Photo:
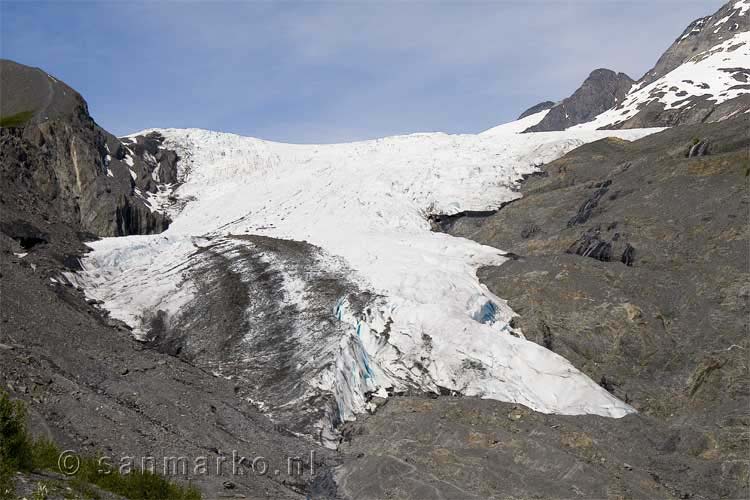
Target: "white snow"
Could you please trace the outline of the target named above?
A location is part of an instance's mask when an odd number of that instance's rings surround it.
[[[750,0],[738,0],[733,6],[734,9],[740,9],[739,16],[744,16],[749,9],[750,11]]]
[[[690,104],[690,98],[702,96],[718,104],[748,93],[747,89],[738,88],[730,89],[742,83],[731,77],[732,73],[721,68],[750,68],[750,32],[742,32],[699,54],[661,78],[642,88],[634,87],[619,106],[604,112],[591,121],[571,128],[575,130],[588,130],[617,124],[635,116],[641,107],[653,101],[665,103],[665,109],[676,109]]]
[[[170,251],[184,255],[195,249],[190,238],[173,240],[158,235],[138,236],[122,238],[105,238],[89,244],[96,250],[91,258],[81,259],[86,272],[81,275],[71,274],[64,274],[73,283],[84,287],[94,285],[94,289],[86,290],[87,295],[104,301],[105,307],[111,311],[114,317],[132,325],[139,325],[143,318],[159,309],[169,313],[174,313],[194,296],[194,291],[189,282],[184,284],[180,272],[186,263],[177,263],[175,267],[170,266],[162,267],[161,253]],[[143,332],[139,328],[133,329],[137,338],[142,338]],[[159,268],[159,275],[155,276],[146,270]],[[106,283],[111,280],[118,283]]]
[[[734,13],[732,13],[717,21],[717,22],[712,26],[716,28],[713,33],[718,33],[718,32],[721,28],[722,25],[732,17]]]
[[[541,122],[544,117],[551,111],[548,109],[528,116],[522,119],[497,126],[480,133],[480,135],[505,135],[515,133],[520,133],[529,128]]]
[[[184,183],[173,193],[187,202],[168,230],[160,235],[108,238],[88,244],[95,249],[83,261],[84,272],[68,278],[86,288],[87,295],[103,301],[113,316],[138,329],[141,320],[157,309],[176,312],[196,294],[190,282],[183,279],[182,270],[201,255],[195,249],[227,234],[255,234],[310,242],[324,249],[334,267],[342,258],[361,287],[383,297],[366,316],[357,317],[345,303],[331,304],[332,315],[351,326],[347,337],[331,339],[336,359],[309,359],[309,365],[319,367],[332,361],[331,368],[309,384],[335,393],[342,418],[349,419],[368,408],[363,392],[408,384],[435,391],[438,385],[470,395],[520,403],[543,412],[621,417],[634,409],[609,394],[564,359],[538,345],[510,334],[508,323],[513,314],[505,302],[488,291],[476,278],[477,267],[505,262],[499,250],[430,230],[427,215],[491,209],[519,196],[512,188],[522,175],[584,143],[611,136],[634,140],[658,129],[615,131],[584,130],[527,134],[519,133],[543,118],[547,111],[474,135],[416,134],[342,144],[292,145],[196,129],[161,129],[166,148],[176,149],[182,159],[178,166]],[[302,283],[287,284],[289,301],[302,297]],[[431,348],[425,349],[424,334],[431,338]]]
[[[105,149],[107,153],[104,158],[104,166],[107,167],[111,164],[111,160],[112,160],[108,144],[105,143]],[[113,176],[109,168],[107,168],[107,175],[109,176]]]
[[[697,21],[692,29],[680,38],[680,42],[686,39],[692,35],[695,34],[700,33],[704,24],[705,24],[705,19],[701,19]]]
[[[170,199],[173,195],[174,187],[176,186],[169,184],[159,184],[155,193],[148,192],[142,193],[145,203],[152,212],[161,212],[171,215],[172,211],[172,203]]]

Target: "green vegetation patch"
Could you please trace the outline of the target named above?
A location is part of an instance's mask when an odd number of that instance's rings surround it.
[[[59,458],[62,450],[54,443],[46,439],[32,439],[26,428],[26,409],[22,402],[11,400],[4,391],[0,391],[0,499],[15,498],[13,479],[16,472],[31,472],[35,470],[47,470],[59,473]],[[122,474],[116,470],[103,470],[99,460],[95,457],[80,456],[80,468],[64,483],[87,498],[98,498],[96,487],[130,499],[153,499],[200,500],[201,496],[199,490],[192,486],[184,486],[171,482],[162,476],[147,471]]]
[[[0,117],[0,127],[20,127],[24,125],[32,118],[34,114],[33,110],[29,111],[24,111],[11,115]]]

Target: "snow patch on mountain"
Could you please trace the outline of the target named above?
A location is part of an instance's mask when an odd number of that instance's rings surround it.
[[[704,25],[706,21],[705,19],[697,20],[691,30],[686,33],[681,37],[679,41],[681,42],[693,35],[701,32]]]
[[[750,77],[750,32],[741,32],[707,50],[696,55],[664,76],[646,86],[635,85],[621,104],[599,115],[594,120],[569,128],[575,130],[588,130],[615,126],[632,118],[643,108],[653,102],[663,103],[666,110],[684,108],[688,109],[695,104],[697,98],[709,100],[717,105],[749,93],[748,84]]]
[[[744,16],[750,9],[750,0],[738,0],[733,6],[734,9],[740,9],[738,16]]]
[[[511,134],[519,134],[530,127],[538,124],[551,110],[547,109],[518,120],[500,125],[481,132],[480,135],[488,136],[495,135],[501,136]]]

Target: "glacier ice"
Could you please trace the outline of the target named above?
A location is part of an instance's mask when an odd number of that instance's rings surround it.
[[[172,195],[187,201],[168,230],[158,235],[107,238],[90,244],[93,250],[83,261],[83,271],[69,278],[85,288],[87,295],[102,301],[112,316],[130,324],[138,337],[148,335],[144,323],[149,311],[162,310],[176,316],[199,292],[184,272],[202,258],[197,250],[235,235],[256,235],[306,242],[321,248],[316,265],[333,269],[345,262],[357,287],[372,294],[366,307],[352,308],[345,296],[330,303],[330,316],[344,326],[323,340],[328,346],[301,363],[299,376],[311,390],[333,394],[336,404],[327,424],[321,424],[322,440],[333,442],[331,425],[370,409],[369,396],[410,389],[430,391],[446,390],[523,404],[541,412],[621,417],[633,411],[557,355],[511,331],[512,310],[477,280],[477,267],[504,263],[503,252],[465,239],[431,231],[428,216],[494,209],[519,196],[515,186],[522,176],[584,143],[611,136],[634,140],[657,130],[653,129],[614,131],[581,130],[527,134],[519,133],[545,116],[543,112],[475,135],[424,133],[342,144],[294,145],[196,129],[160,129],[166,147],[178,151],[182,183]],[[288,273],[283,280],[291,301],[304,302],[307,293],[304,273],[295,278]],[[289,333],[304,343],[305,331]]]

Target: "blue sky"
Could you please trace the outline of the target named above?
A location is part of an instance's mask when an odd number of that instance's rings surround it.
[[[567,97],[594,68],[607,67],[640,78],[692,19],[713,13],[724,3],[720,0],[555,0],[472,2],[304,2],[70,1],[45,2],[0,0],[1,56],[44,69],[81,92],[97,122],[118,136],[150,127],[200,127],[289,142],[338,142],[420,131],[474,133],[514,118],[526,108],[543,100]]]

